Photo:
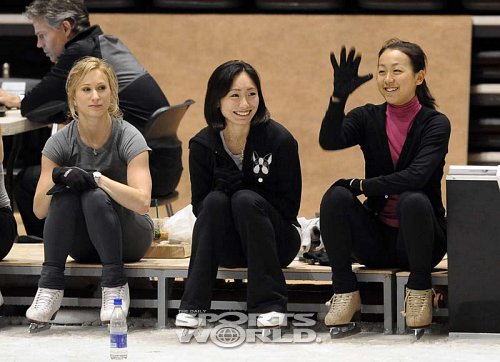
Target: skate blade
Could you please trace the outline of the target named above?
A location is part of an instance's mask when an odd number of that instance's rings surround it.
[[[33,320],[27,319],[30,323],[30,325],[28,329],[29,333],[37,333],[46,330],[50,329],[52,324],[51,321],[53,321],[56,317],[58,313],[58,311],[56,311],[52,316],[49,322],[38,322]]]
[[[407,327],[407,328],[406,332],[409,333],[411,332],[415,338],[415,341],[417,341],[421,339],[425,333],[425,329],[426,331],[427,327],[421,327],[415,328]]]
[[[30,334],[38,333],[42,331],[47,330],[51,328],[51,323],[47,322],[48,323],[39,323],[31,322],[29,327],[28,330]]]
[[[352,322],[345,325],[343,325],[335,326],[330,328],[330,335],[332,339],[337,339],[342,338],[356,334],[361,332],[361,328],[360,327],[357,323]]]
[[[187,328],[183,327],[179,336],[179,341],[182,343],[189,343],[194,336],[195,340],[200,333],[199,328]]]
[[[416,328],[418,329],[414,329],[414,335],[417,341],[421,339],[423,336],[425,332],[425,329],[423,328]]]

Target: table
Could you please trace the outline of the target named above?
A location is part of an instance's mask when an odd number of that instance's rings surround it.
[[[9,157],[5,165],[5,184],[7,192],[11,201],[11,207],[13,203],[12,189],[13,181],[13,173],[15,164],[22,146],[22,133],[49,126],[47,124],[31,122],[27,118],[22,116],[19,109],[7,110],[5,117],[0,117],[0,126],[3,136],[14,136],[11,152],[9,153]]]
[[[2,131],[3,136],[17,135],[25,132],[49,126],[47,124],[31,122],[27,118],[22,116],[19,109],[12,109],[7,111],[5,117],[0,117],[0,127]]]

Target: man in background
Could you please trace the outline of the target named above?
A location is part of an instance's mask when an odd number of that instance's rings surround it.
[[[151,114],[158,109],[169,105],[168,100],[157,83],[137,60],[126,46],[117,38],[103,33],[99,25],[90,25],[89,14],[83,0],[34,0],[26,9],[24,15],[32,22],[37,40],[37,47],[42,49],[54,64],[50,71],[23,99],[0,89],[0,102],[7,106],[20,108],[22,115],[35,122],[48,123],[62,123],[66,120],[68,108],[65,87],[68,72],[76,61],[85,56],[92,56],[106,59],[113,67],[119,82],[119,103],[125,120],[132,124],[142,133],[147,129]],[[152,195],[165,195],[174,190],[178,183],[182,172],[181,151],[180,143],[174,147],[167,139],[165,145],[156,143],[150,157],[150,169],[153,182]],[[21,171],[16,180],[14,197],[28,235],[42,238],[44,221],[37,219],[32,210],[33,199],[40,172],[40,165],[35,165]],[[34,242],[37,238],[23,238],[27,242]]]

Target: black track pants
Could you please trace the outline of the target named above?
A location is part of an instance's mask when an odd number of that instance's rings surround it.
[[[45,224],[44,233],[44,246],[45,258],[39,283],[39,287],[55,289],[64,289],[64,271],[66,258],[69,254],[77,261],[83,263],[103,263],[101,286],[106,287],[115,287],[123,285],[127,282],[123,267],[123,262],[132,262],[140,260],[145,254],[151,244],[153,235],[153,224],[148,215],[140,215],[117,204],[102,190],[98,188],[80,193],[64,192],[55,194],[52,198]]]
[[[188,277],[181,303],[180,310],[187,311],[205,311],[210,309],[213,287],[219,266],[230,267],[248,267],[247,304],[248,313],[264,313],[272,311],[286,312],[287,288],[281,268],[285,267],[296,257],[300,244],[300,237],[296,228],[288,221],[284,220],[278,212],[262,197],[253,191],[241,190],[230,197],[219,191],[213,191],[205,198],[194,227],[192,251]]]
[[[401,268],[410,270],[410,276],[407,286],[412,289],[431,289],[431,270],[443,257],[446,252],[446,232],[438,223],[428,197],[422,192],[406,192],[400,195],[397,212],[400,224],[399,228],[393,228],[383,223],[370,213],[350,191],[342,187],[331,187],[325,194],[321,202],[320,215],[321,234],[327,251],[332,269],[333,288],[335,293],[342,293],[351,292],[358,289],[356,278],[352,270],[351,263],[353,258],[368,267],[377,268]]]

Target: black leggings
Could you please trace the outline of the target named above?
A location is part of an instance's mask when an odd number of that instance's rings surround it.
[[[31,235],[40,237],[43,237],[44,219],[38,219],[33,212],[33,205],[36,188],[40,176],[41,166],[36,164],[35,166],[31,166],[24,169],[17,175],[14,187],[14,199],[22,219],[27,235]]]
[[[272,311],[286,312],[287,290],[285,279],[281,269],[287,266],[295,257],[300,246],[300,236],[296,228],[288,221],[284,220],[274,207],[258,194],[249,190],[240,190],[231,197],[219,191],[213,191],[205,198],[194,227],[192,251],[189,268],[189,273],[180,307],[184,311],[205,311],[210,309],[213,285],[216,279],[218,267],[222,266],[231,268],[240,267],[248,267],[247,308],[250,313],[264,313]]]
[[[140,215],[117,204],[102,190],[98,188],[86,191],[80,194],[69,191],[55,194],[51,201],[44,229],[44,244],[45,258],[38,287],[57,289],[64,289],[64,272],[66,259],[69,254],[79,263],[103,263],[101,286],[106,287],[115,287],[123,285],[127,282],[123,267],[124,262],[137,262],[144,256],[152,242],[153,234],[153,224],[151,218],[147,215]]]
[[[10,251],[13,245],[15,239],[17,235],[17,223],[13,215],[12,211],[9,207],[0,208],[0,260],[2,260]]]
[[[332,186],[325,194],[321,202],[320,217],[321,233],[332,269],[332,276],[334,293],[344,293],[358,290],[357,282],[351,266],[352,258],[365,266],[375,268],[395,268],[410,269],[410,274],[407,286],[412,289],[422,290],[431,288],[431,269],[440,262],[446,252],[446,231],[438,223],[428,197],[423,192],[406,192],[400,195],[397,211],[400,224],[399,228],[393,228],[383,223],[365,208],[359,200],[346,188]]]

